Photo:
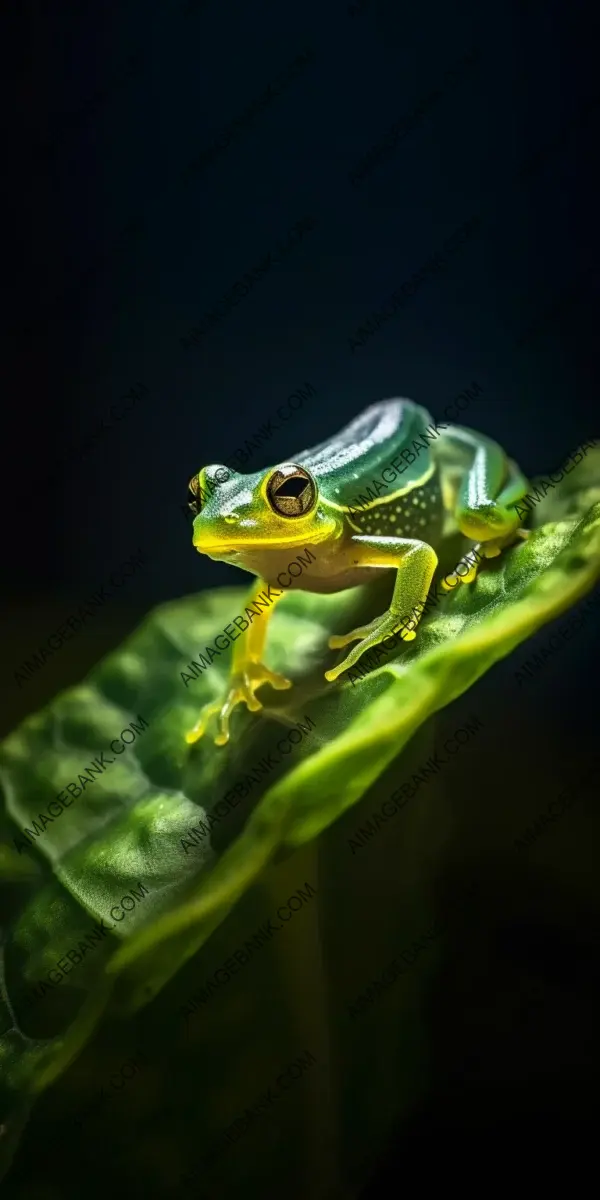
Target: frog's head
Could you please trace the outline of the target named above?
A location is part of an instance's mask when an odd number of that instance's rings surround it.
[[[254,551],[285,550],[291,547],[322,542],[335,533],[339,524],[338,518],[321,504],[316,479],[299,464],[284,463],[255,474],[240,474],[220,465],[212,465],[204,468],[189,481],[189,506],[196,515],[193,525],[193,543],[196,549],[212,558],[243,565],[246,557],[253,557]]]

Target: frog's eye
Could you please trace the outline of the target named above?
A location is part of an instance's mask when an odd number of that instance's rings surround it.
[[[306,514],[314,506],[317,495],[317,487],[311,475],[303,468],[294,464],[285,464],[273,473],[267,485],[267,496],[272,508],[280,515],[288,517],[294,517]]]
[[[202,505],[200,484],[198,476],[196,475],[189,480],[188,487],[188,506],[194,515],[199,515]]]

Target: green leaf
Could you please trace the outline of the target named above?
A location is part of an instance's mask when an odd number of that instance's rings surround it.
[[[532,536],[486,564],[475,583],[450,592],[422,622],[416,641],[399,648],[361,681],[327,684],[322,675],[337,659],[327,648],[328,637],[386,610],[390,583],[331,596],[291,593],[278,608],[269,629],[266,662],[295,681],[292,691],[280,694],[263,687],[261,713],[234,712],[231,744],[217,749],[208,736],[190,749],[183,739],[203,704],[222,693],[229,668],[228,651],[186,689],[179,674],[243,608],[246,589],[221,589],[162,606],[81,685],[58,696],[46,709],[25,721],[0,747],[0,777],[4,792],[0,872],[18,898],[18,915],[4,934],[0,1049],[4,1095],[42,1091],[77,1056],[107,1009],[127,1012],[146,1004],[202,945],[267,867],[316,837],[362,797],[428,718],[474,685],[492,665],[590,591],[600,575],[600,453],[594,451],[534,508]],[[57,795],[139,718],[146,724],[133,742],[37,835],[33,825]],[[231,790],[293,729],[306,730],[274,769],[252,785],[246,797]],[[33,1003],[32,990],[70,951],[81,960]],[[199,839],[189,836],[228,793],[240,800]],[[144,894],[118,922],[110,911],[143,885]],[[103,920],[110,929],[84,953],[77,948]],[[458,561],[465,544],[456,542],[441,566],[442,573]]]

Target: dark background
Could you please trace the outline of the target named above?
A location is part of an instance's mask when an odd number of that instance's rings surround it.
[[[593,179],[598,133],[597,25],[580,3],[403,4],[384,1],[296,5],[219,0],[203,3],[39,4],[24,0],[6,10],[12,103],[7,125],[9,283],[2,480],[3,534],[2,735],[84,674],[158,603],[236,579],[230,568],[197,556],[181,509],[189,476],[206,463],[226,461],[307,380],[318,392],[248,465],[256,471],[327,437],[376,399],[405,394],[440,416],[446,402],[476,379],[483,389],[468,422],[498,439],[531,475],[557,466],[579,442],[600,433],[597,411],[598,193]],[[149,564],[23,687],[16,686],[13,672],[140,546]],[[179,339],[303,217],[317,224],[197,345],[185,350]],[[473,215],[481,219],[476,234],[353,354],[348,339]],[[308,46],[314,58],[208,165],[187,180],[189,164]],[[438,86],[444,93],[356,187],[348,179],[361,158]],[[580,704],[591,651],[581,646],[549,684]],[[443,1090],[407,1137],[415,1150],[446,1127],[448,1109]],[[454,1119],[465,1142],[487,1093],[482,1083]],[[110,407],[140,381],[148,391],[124,420],[110,421]],[[453,87],[444,86],[444,74],[474,49],[478,61]],[[545,1122],[539,1091],[516,1121]],[[544,687],[536,691],[536,722],[544,725]],[[514,1111],[516,1084],[508,1077],[506,1106]],[[103,417],[106,432],[89,443]]]

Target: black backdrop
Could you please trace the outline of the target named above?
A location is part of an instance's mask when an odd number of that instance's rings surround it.
[[[457,392],[477,381],[483,390],[470,421],[498,439],[530,474],[554,467],[581,441],[600,432],[596,400],[598,205],[593,163],[598,136],[598,86],[593,18],[580,3],[394,3],[390,0],[292,4],[231,1],[42,4],[24,0],[8,9],[8,78],[14,98],[7,119],[7,251],[15,270],[9,275],[3,454],[3,621],[1,734],[82,675],[159,602],[243,578],[195,553],[182,511],[188,475],[205,463],[226,461],[300,387],[316,389],[287,425],[280,419],[268,445],[253,452],[253,471],[327,437],[373,400],[401,394],[425,404],[436,417]],[[536,722],[564,720],[582,744],[595,727],[580,690],[593,684],[594,629],[536,697]],[[14,671],[139,547],[148,562],[25,687],[15,681]],[[393,312],[388,298],[410,279],[405,302]],[[464,1138],[479,1098],[464,1113]],[[442,1120],[434,1106],[424,1125]]]

